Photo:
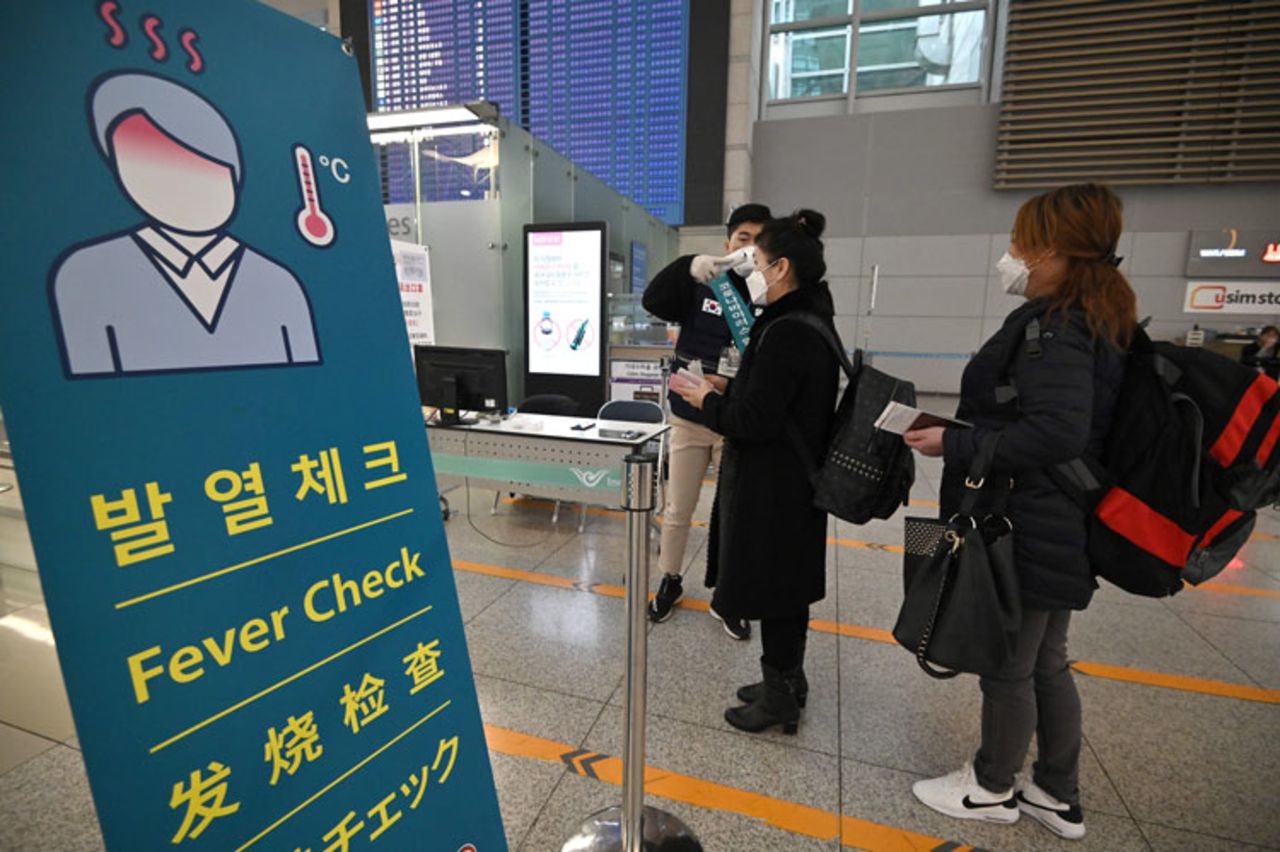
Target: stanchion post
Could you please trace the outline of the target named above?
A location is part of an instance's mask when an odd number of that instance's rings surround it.
[[[622,805],[604,810],[592,816],[562,848],[562,852],[703,852],[700,843],[684,823],[671,814],[644,805],[645,730],[647,675],[647,610],[650,559],[648,526],[653,511],[657,457],[650,453],[633,452],[625,458],[624,507],[627,521],[628,567],[625,601],[626,611],[626,688],[624,700],[623,788]]]
[[[628,547],[628,571],[626,591],[627,622],[626,645],[627,654],[624,755],[622,848],[627,852],[641,852],[641,842],[644,789],[646,689],[647,685],[647,641],[646,608],[649,570],[648,521],[653,510],[655,457],[651,455],[632,454],[626,458],[626,512]]]

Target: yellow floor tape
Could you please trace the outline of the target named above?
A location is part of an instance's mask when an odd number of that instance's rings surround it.
[[[1280,590],[1229,584],[1212,581],[1196,587],[1186,586],[1186,590],[1208,591],[1220,594],[1230,594],[1280,599]],[[841,537],[829,537],[828,543],[848,549],[852,549],[899,554],[903,553],[904,548],[900,545],[878,543]],[[503,503],[528,508],[552,508],[554,504],[550,501],[527,498],[514,499],[509,497],[501,499]],[[625,518],[625,512],[598,507],[586,507],[587,515],[599,517]],[[1278,538],[1264,533],[1255,533],[1251,540],[1265,541]],[[708,522],[696,519],[690,522],[693,527],[703,529],[709,526]],[[911,500],[912,505],[927,505],[936,506],[937,502],[925,500]]]
[[[1073,669],[1079,673],[1104,679],[1262,703],[1280,704],[1280,691],[1247,685],[1083,661],[1073,663]],[[554,575],[454,559],[454,569],[467,572],[527,583],[583,592],[617,598],[625,597],[625,589],[618,585],[577,581]],[[889,630],[820,619],[811,619],[809,629],[819,632],[887,644],[897,644]],[[710,605],[706,600],[684,598],[677,607],[705,612]]]
[[[707,809],[736,814],[759,820],[783,831],[829,841],[838,838],[842,845],[879,852],[928,852],[945,849],[959,852],[974,848],[899,828],[832,812],[649,766],[645,768],[645,794]],[[618,786],[622,783],[623,764],[621,758],[575,749],[570,745],[487,724],[485,730],[489,749],[502,754],[565,765],[577,774]]]

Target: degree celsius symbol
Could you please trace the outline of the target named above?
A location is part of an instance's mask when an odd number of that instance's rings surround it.
[[[321,167],[329,169],[335,181],[341,184],[345,184],[349,182],[351,178],[348,164],[344,159],[337,157],[331,158],[325,155],[319,155],[318,160]]]

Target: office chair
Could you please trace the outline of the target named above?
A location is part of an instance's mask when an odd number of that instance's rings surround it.
[[[661,404],[645,400],[611,400],[602,406],[597,415],[597,420],[621,421],[652,424],[664,424],[666,420],[666,412]],[[665,434],[654,441],[650,442],[650,446],[655,446],[658,462],[658,470],[661,472],[665,453]],[[657,479],[659,487],[655,496],[655,506],[660,508],[663,504],[664,493],[662,488],[663,476],[659,475]],[[587,508],[584,504],[580,517],[579,532],[584,531]],[[651,522],[656,525],[656,518],[651,517]]]

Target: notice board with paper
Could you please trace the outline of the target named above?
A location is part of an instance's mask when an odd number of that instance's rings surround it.
[[[8,177],[0,226],[6,269],[0,286],[0,396],[60,660],[107,849],[318,850],[329,848],[506,849],[414,382],[355,60],[334,37],[255,2],[97,2],[16,4],[8,12],[17,38],[0,60],[0,84],[14,132],[0,139],[5,162],[23,165]]]
[[[391,243],[405,322],[411,345],[434,345],[435,339],[429,249],[425,246],[392,239]]]

